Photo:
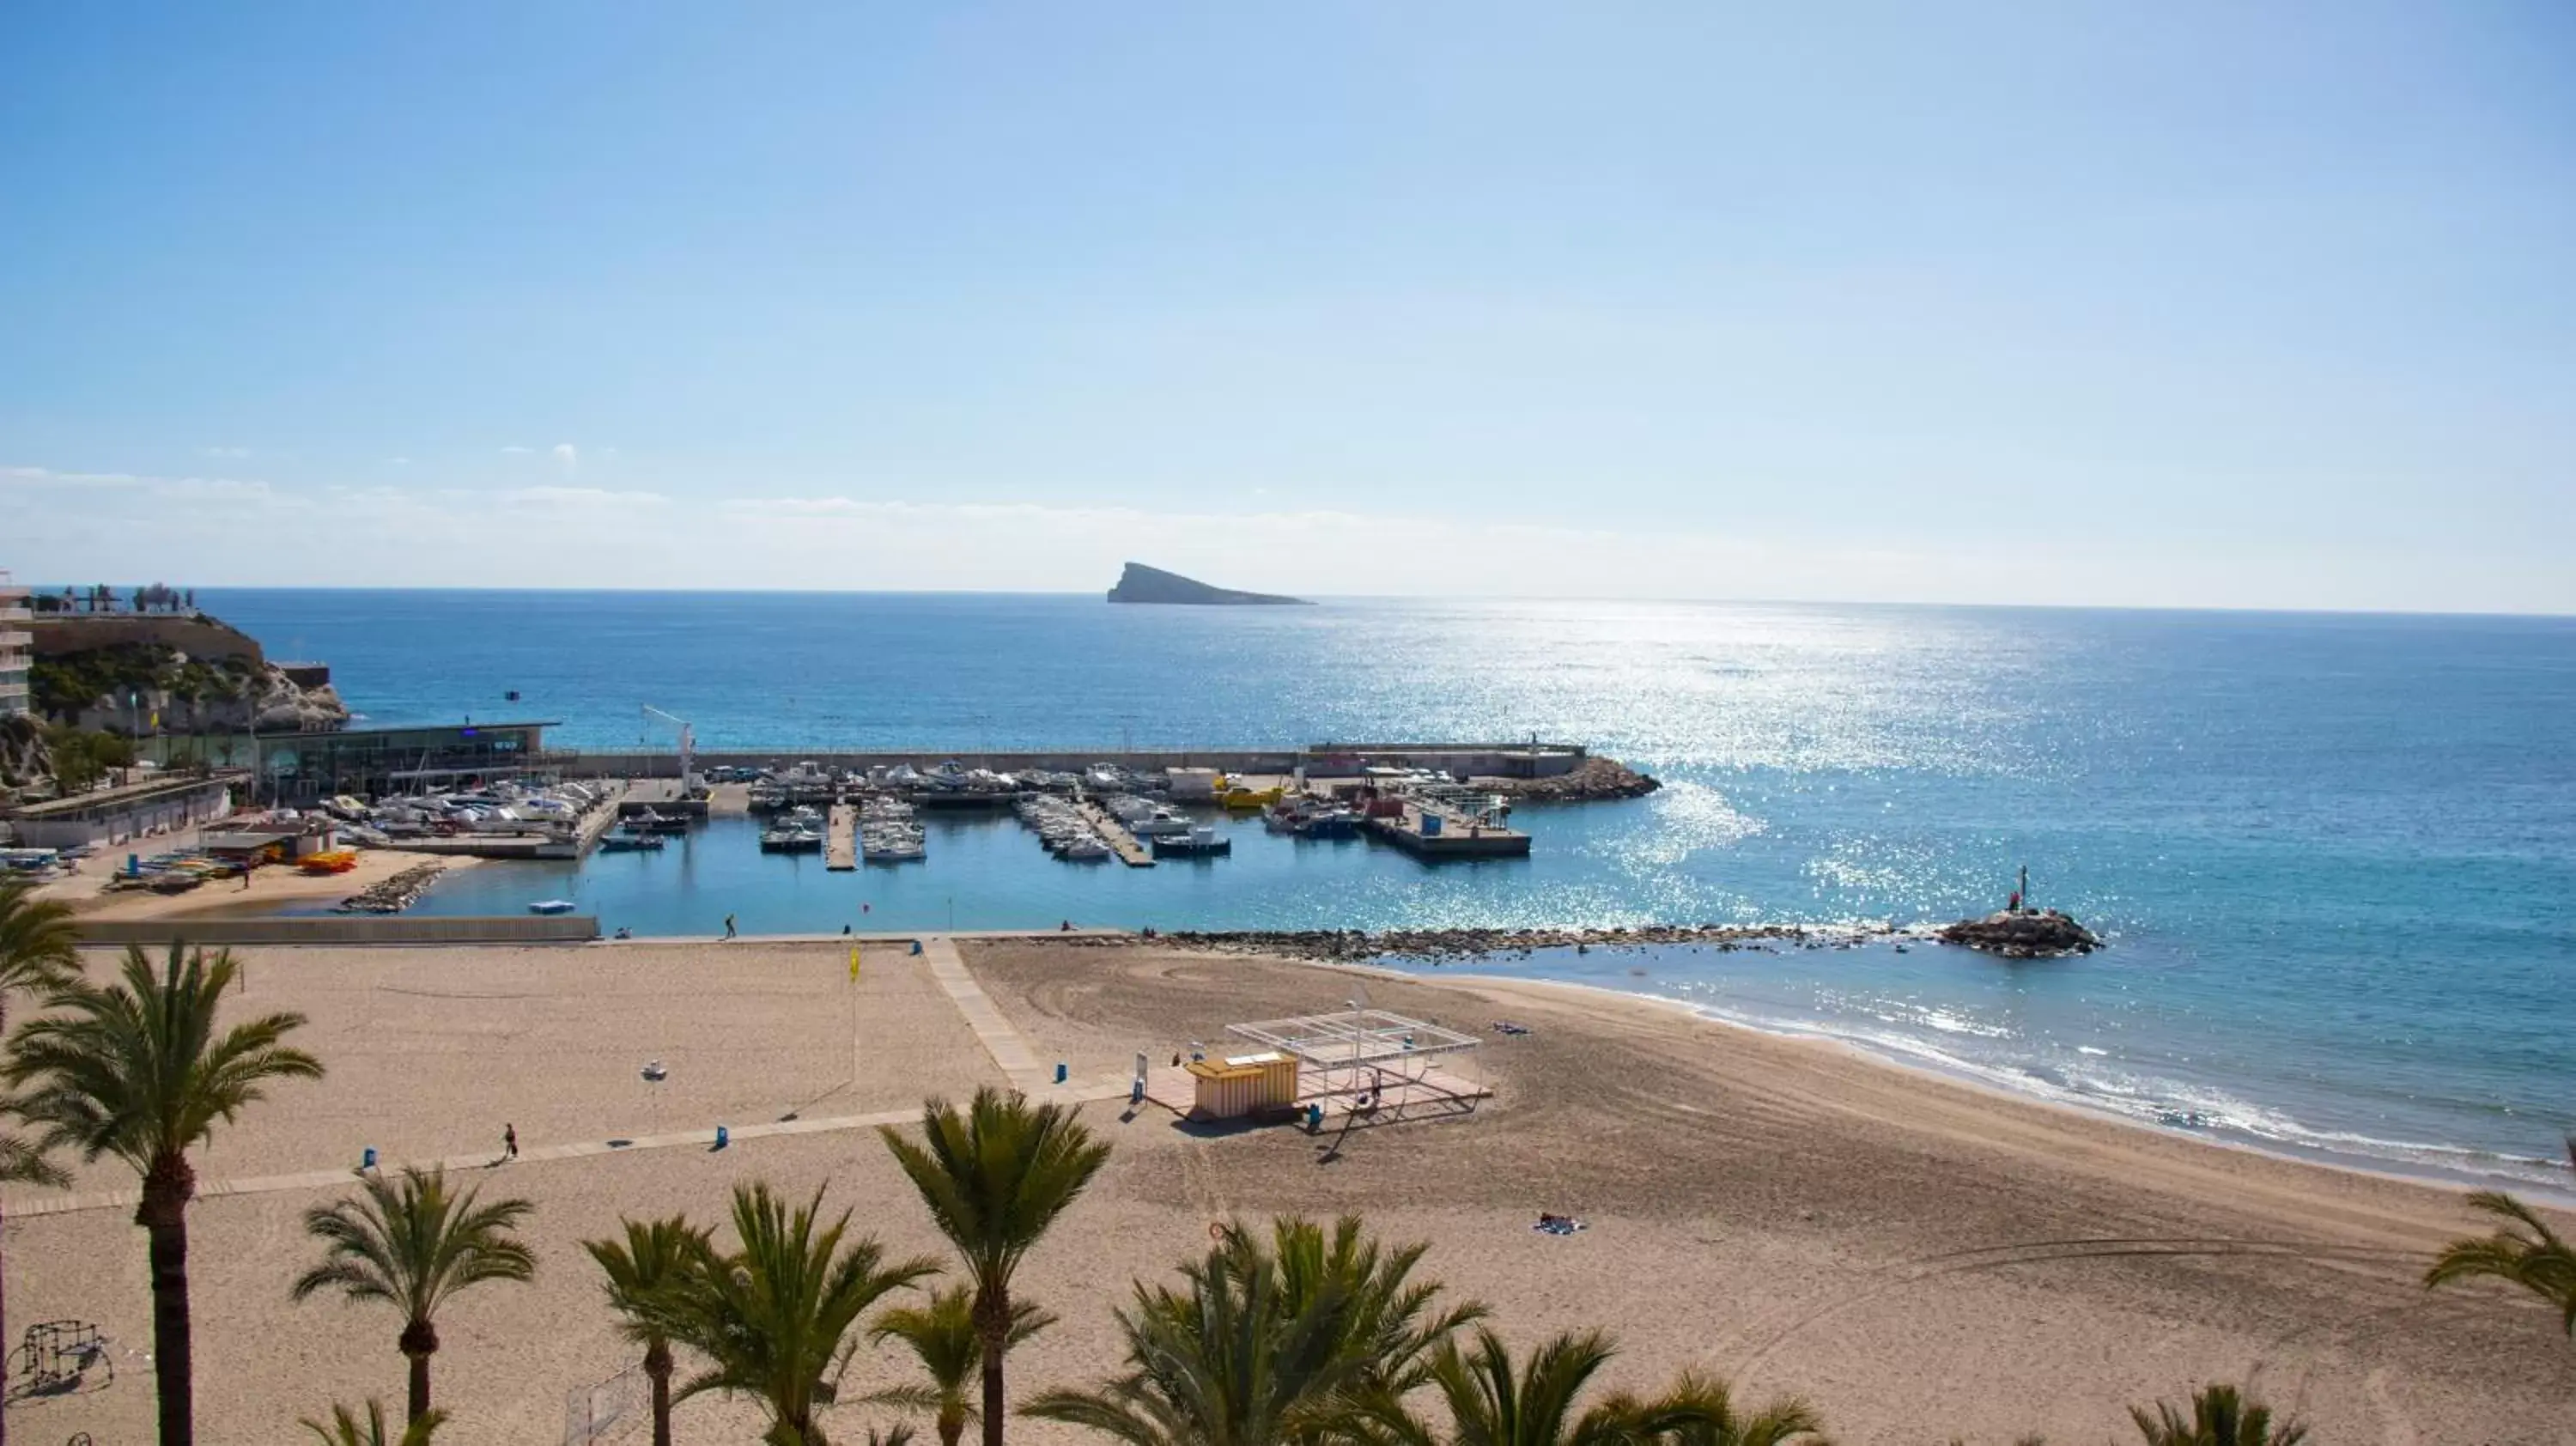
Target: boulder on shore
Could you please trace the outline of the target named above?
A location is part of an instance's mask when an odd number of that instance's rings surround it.
[[[2071,917],[2053,910],[2002,910],[1984,918],[1959,921],[1942,929],[1937,936],[1944,942],[2014,959],[2054,958],[2091,952],[2102,944],[2098,937]]]

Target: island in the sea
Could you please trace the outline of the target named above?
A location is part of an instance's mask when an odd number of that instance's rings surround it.
[[[1132,561],[1126,564],[1120,580],[1106,595],[1111,603],[1143,603],[1217,605],[1310,605],[1305,599],[1222,588]]]

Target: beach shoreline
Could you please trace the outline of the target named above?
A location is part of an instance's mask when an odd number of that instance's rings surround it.
[[[2455,1190],[2229,1148],[1898,1068],[1860,1052],[1728,1025],[1675,1002],[1577,985],[1181,951],[1146,938],[1075,948],[1056,936],[887,933],[872,938],[628,940],[576,946],[243,947],[247,1009],[299,1011],[328,1080],[283,1086],[200,1153],[194,1235],[200,1426],[214,1439],[283,1439],[298,1411],[397,1387],[402,1363],[382,1318],[322,1302],[282,1310],[284,1284],[311,1262],[301,1212],[347,1189],[364,1148],[385,1167],[433,1161],[535,1202],[536,1284],[462,1295],[441,1318],[441,1369],[459,1446],[559,1432],[564,1392],[633,1364],[578,1249],[629,1215],[721,1219],[730,1188],[752,1177],[853,1210],[897,1254],[937,1250],[937,1238],[871,1127],[989,1083],[1072,1101],[1115,1148],[1107,1172],[1029,1263],[1028,1290],[1065,1318],[1012,1364],[1028,1390],[1094,1381],[1118,1359],[1110,1310],[1130,1279],[1163,1280],[1224,1219],[1358,1214],[1387,1241],[1429,1243],[1425,1269],[1492,1307],[1508,1338],[1611,1325],[1624,1345],[1609,1384],[1644,1390],[1685,1366],[1717,1371],[1757,1398],[1792,1390],[1814,1400],[1841,1442],[1912,1446],[1932,1434],[2092,1440],[2126,1429],[2126,1407],[2215,1379],[2247,1379],[2339,1441],[2421,1442],[2434,1422],[2480,1419],[2498,1440],[2545,1440],[2576,1405],[2553,1322],[2498,1292],[2424,1290],[2423,1265],[2446,1238],[2482,1228]],[[1132,1059],[1223,1037],[1226,1023],[1335,1009],[1361,978],[1375,1007],[1464,1029],[1511,1017],[1531,1032],[1481,1042],[1472,1069],[1495,1093],[1469,1115],[1335,1131],[1195,1129],[1157,1107],[1120,1111]],[[70,1192],[9,1192],[12,1306],[30,1318],[96,1321],[122,1352],[114,1388],[28,1407],[27,1430],[126,1439],[148,1428],[150,1301],[128,1170],[74,1161]],[[681,1443],[744,1439],[747,1408],[710,1399],[681,1410]],[[851,1395],[903,1379],[898,1357],[862,1351]],[[1069,1427],[1014,1421],[1031,1446],[1079,1446]],[[1530,1230],[1541,1210],[1588,1222],[1570,1241]],[[496,1155],[504,1121],[525,1145],[515,1162]]]

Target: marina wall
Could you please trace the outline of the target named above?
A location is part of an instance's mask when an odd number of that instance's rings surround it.
[[[1369,765],[1422,766],[1473,776],[1548,777],[1572,771],[1587,755],[1582,746],[1559,744],[1328,744],[1299,748],[1156,750],[1118,749],[1027,751],[700,750],[694,757],[699,767],[787,767],[807,760],[825,768],[862,769],[907,764],[924,771],[950,759],[964,766],[1010,771],[1033,769],[1067,772],[1106,762],[1134,771],[1158,771],[1170,768],[1209,768],[1240,774],[1285,775],[1304,765],[1313,777],[1352,776]],[[679,767],[674,750],[639,749],[608,751],[551,751],[542,761],[572,777],[676,777]]]
[[[75,921],[83,944],[97,946],[165,946],[175,940],[198,946],[279,945],[533,944],[589,942],[600,937],[597,918],[581,915],[449,917],[394,915],[298,915]]]

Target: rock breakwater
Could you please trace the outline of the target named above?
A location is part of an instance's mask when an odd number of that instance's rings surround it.
[[[1980,919],[1963,920],[1943,928],[1936,936],[1944,942],[2014,959],[2054,958],[2090,952],[2101,946],[2100,938],[2069,916],[2055,910],[2004,910]]]
[[[1657,925],[1609,928],[1449,928],[1413,930],[1189,931],[1156,934],[1155,942],[1207,952],[1299,958],[1325,962],[1363,962],[1388,956],[1442,962],[1546,948],[1699,944],[1725,949],[1784,946],[1814,948],[1843,947],[1900,933],[1893,925],[1869,923],[1848,925]],[[1066,937],[1062,942],[1073,947],[1129,947],[1139,940],[1127,934]]]
[[[1492,779],[1493,790],[1518,801],[1543,803],[1615,800],[1645,796],[1663,787],[1657,779],[1608,757],[1588,756],[1569,773],[1534,779]]]
[[[445,863],[433,861],[406,868],[344,899],[333,911],[341,913],[392,914],[401,912],[417,900],[446,868]]]

